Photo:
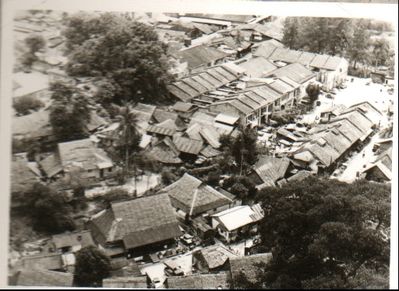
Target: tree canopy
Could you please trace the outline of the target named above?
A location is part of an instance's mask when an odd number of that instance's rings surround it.
[[[348,58],[352,62],[354,69],[358,63],[367,64],[380,65],[389,58],[389,44],[382,38],[373,43],[371,39],[372,34],[380,35],[385,31],[391,31],[393,27],[388,23],[364,19],[332,18],[300,17],[287,17],[284,22],[283,35],[282,43],[292,49],[324,54],[336,55]]]
[[[223,150],[224,154],[221,156],[219,161],[221,169],[226,170],[231,170],[235,172],[243,173],[252,165],[256,162],[258,157],[257,140],[257,135],[256,130],[249,128],[243,128],[240,132],[236,137],[228,136],[221,136],[220,139],[221,147]]]
[[[24,197],[24,205],[26,209],[28,209],[33,221],[33,226],[36,230],[54,234],[75,229],[75,224],[71,217],[72,210],[68,204],[65,195],[61,193],[57,193],[52,189],[39,183],[35,183],[32,188]]]
[[[381,277],[386,277],[389,260],[389,240],[387,235],[390,225],[390,186],[364,181],[358,181],[352,184],[348,184],[338,181],[311,177],[303,181],[287,184],[281,188],[267,188],[262,190],[257,194],[265,211],[265,217],[261,224],[262,246],[273,253],[273,259],[270,265],[260,268],[258,287],[292,288],[319,287],[349,288],[364,281],[364,272],[374,273],[374,277],[381,282]]]
[[[78,89],[69,84],[60,82],[51,84],[50,89],[52,92],[52,97],[53,102],[50,108],[50,113],[49,120],[55,135],[59,141],[66,141],[84,138],[88,136],[87,128],[87,124],[90,120],[90,112],[87,97],[82,94]]]
[[[110,275],[111,267],[110,259],[101,251],[94,246],[88,246],[83,248],[76,253],[75,276],[75,284],[80,287],[102,287],[102,280]]]
[[[92,15],[80,13],[70,17],[64,34],[67,38],[66,45],[70,53],[66,71],[73,76],[101,76],[107,78],[108,82],[102,92],[104,98],[120,104],[124,101],[165,101],[166,95],[165,85],[171,78],[169,72],[168,61],[166,57],[167,46],[159,40],[157,34],[152,27],[115,13],[106,13],[99,15]]]

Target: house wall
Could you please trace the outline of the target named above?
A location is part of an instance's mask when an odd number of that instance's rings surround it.
[[[385,182],[390,181],[379,168],[380,167],[375,166],[366,171],[366,179],[369,180],[377,182]]]

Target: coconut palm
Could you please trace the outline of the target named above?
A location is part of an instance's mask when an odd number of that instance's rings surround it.
[[[138,125],[139,120],[137,114],[132,110],[133,106],[131,103],[126,103],[122,106],[117,108],[117,113],[116,118],[119,123],[119,130],[117,144],[118,153],[123,165],[123,170],[125,177],[130,169],[130,163],[133,157],[134,152],[137,148],[139,142]]]

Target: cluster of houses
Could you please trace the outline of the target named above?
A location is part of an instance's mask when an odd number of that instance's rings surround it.
[[[230,277],[237,275],[235,260],[252,260],[253,256],[244,257],[231,249],[230,244],[242,241],[256,235],[259,222],[265,216],[259,204],[251,205],[244,205],[233,195],[224,190],[207,185],[189,174],[185,174],[180,179],[153,195],[120,202],[111,203],[110,207],[92,216],[86,223],[85,230],[55,235],[36,245],[31,254],[20,258],[13,263],[14,274],[9,279],[16,285],[57,286],[72,286],[76,252],[84,247],[92,245],[96,246],[107,254],[111,261],[111,277],[104,279],[103,287],[146,287],[156,281],[150,273],[140,272],[143,262],[157,263],[168,257],[185,253],[182,239],[188,234],[186,230],[188,225],[195,236],[199,238],[203,246],[195,245],[191,254],[191,264],[189,270],[177,272],[181,267],[178,261],[171,267],[172,262],[164,262],[172,271],[172,275],[162,282],[171,288],[188,286],[187,284],[210,286],[216,282],[222,287],[231,286]],[[266,263],[270,261],[271,254],[253,255]],[[250,268],[244,272],[256,272]],[[207,276],[214,279],[208,281]]]
[[[171,69],[177,80],[167,86],[169,96],[177,101],[173,106],[160,106],[138,103],[132,110],[138,117],[137,129],[141,136],[140,145],[143,155],[163,166],[198,165],[221,154],[220,136],[224,135],[237,136],[240,127],[260,127],[270,124],[274,115],[293,108],[307,100],[307,87],[313,83],[327,92],[342,84],[347,77],[348,63],[344,58],[292,50],[283,47],[281,30],[271,17],[203,15],[193,14],[164,14],[141,19],[153,24],[161,39],[169,44],[169,56],[175,66]],[[23,285],[72,287],[76,252],[84,247],[93,245],[102,250],[111,260],[111,277],[103,279],[103,287],[130,288],[164,287],[173,288],[234,288],[234,279],[244,273],[249,281],[256,281],[257,263],[268,263],[273,258],[271,253],[251,254],[251,249],[260,243],[258,227],[265,215],[260,204],[244,205],[238,198],[219,186],[213,187],[186,172],[176,181],[153,194],[120,202],[112,202],[109,207],[95,214],[85,221],[84,230],[55,235],[35,247],[34,253],[15,260],[12,264],[14,272],[10,277],[10,285]],[[294,124],[282,126],[276,131],[275,140],[282,147],[271,155],[262,155],[247,174],[259,190],[268,187],[279,187],[290,181],[300,181],[309,176],[331,171],[344,161],[350,152],[362,147],[373,134],[382,114],[371,103],[363,102],[350,107],[336,106],[322,113],[322,121],[310,129],[300,129]],[[121,122],[103,117],[93,106],[90,122],[87,126],[90,138],[59,143],[48,152],[38,154],[32,159],[25,153],[14,154],[12,164],[12,193],[26,192],[36,182],[46,182],[61,191],[70,190],[71,181],[77,177],[93,183],[113,178],[118,168],[104,149],[114,146],[121,132]],[[49,109],[45,108],[29,115],[13,118],[13,139],[27,140],[45,145],[55,140],[49,121]],[[364,169],[363,176],[376,181],[391,181],[392,139],[379,144],[376,160]],[[151,264],[163,264],[167,274],[162,278],[144,270]],[[40,99],[48,93],[48,85],[21,95],[32,94]],[[46,70],[51,79],[63,77],[60,63],[54,72]],[[189,256],[188,268],[183,268],[178,258]],[[244,253],[238,253],[233,246],[238,243],[244,243]],[[79,86],[90,87],[90,79],[87,84],[80,80]],[[15,28],[22,32],[27,29],[18,24]],[[84,88],[90,96],[90,88]]]

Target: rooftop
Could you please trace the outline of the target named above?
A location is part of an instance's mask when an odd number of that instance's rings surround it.
[[[186,213],[190,213],[194,216],[224,205],[231,204],[232,200],[220,192],[210,186],[207,185],[198,179],[186,173],[180,179],[160,191],[163,193],[167,193],[171,199],[172,205],[176,208],[182,209]]]
[[[229,289],[230,286],[229,281],[230,274],[227,272],[222,272],[214,274],[199,274],[187,276],[174,276],[167,279],[168,288],[179,289]]]
[[[251,207],[247,205],[239,206],[229,209],[223,211],[213,215],[219,222],[227,231],[232,231],[240,228],[251,223],[256,222],[260,220],[264,217],[263,211],[260,206],[257,204]]]
[[[159,194],[111,204],[111,208],[95,216],[90,220],[97,226],[105,238],[110,242],[123,240],[126,249],[133,248],[177,237],[181,235],[175,214],[167,194]]]

